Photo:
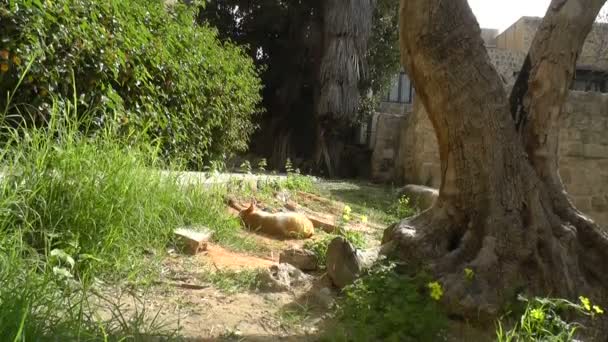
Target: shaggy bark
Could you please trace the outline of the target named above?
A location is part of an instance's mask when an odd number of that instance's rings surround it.
[[[357,112],[360,99],[359,82],[363,80],[367,72],[367,48],[372,29],[375,0],[328,0],[323,3],[322,9],[323,15],[323,56],[320,64],[318,81],[319,85],[319,93],[315,100],[317,124],[317,146],[315,156],[316,161],[326,166],[331,178],[335,170],[339,168],[340,155],[342,151],[342,143],[354,117]]]
[[[403,260],[429,268],[445,286],[444,304],[452,314],[475,319],[494,319],[506,301],[515,300],[517,293],[575,298],[583,293],[599,303],[607,304],[608,280],[608,239],[581,215],[579,220],[565,218],[553,195],[555,185],[544,172],[550,167],[557,169],[557,163],[539,167],[545,161],[538,152],[553,147],[541,134],[547,135],[555,127],[571,78],[572,58],[576,61],[577,42],[569,41],[583,37],[594,17],[586,8],[573,16],[562,11],[584,9],[575,6],[582,0],[564,0],[554,1],[529,58],[530,78],[527,89],[519,92],[533,100],[526,102],[529,123],[523,125],[524,139],[520,137],[512,118],[511,107],[499,76],[490,61],[480,35],[480,29],[466,0],[402,0],[400,12],[402,61],[415,85],[419,101],[425,106],[436,133],[440,151],[442,178],[439,197],[434,206],[417,217],[398,223],[385,232],[383,243],[391,241],[398,246],[393,252]],[[567,47],[562,49],[550,39],[567,33]],[[476,275],[473,281],[467,280],[463,273],[464,268],[473,269]]]

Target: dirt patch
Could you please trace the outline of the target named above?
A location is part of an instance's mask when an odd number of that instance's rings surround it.
[[[219,269],[229,269],[233,270],[250,269],[265,268],[275,264],[278,260],[278,254],[275,260],[262,258],[255,256],[233,252],[219,246],[213,245],[208,245],[206,252],[198,255],[197,258],[201,258],[205,262],[209,262]]]
[[[205,252],[194,256],[173,254],[164,260],[160,279],[141,297],[146,300],[138,301],[129,295],[125,296],[125,307],[131,312],[137,311],[138,305],[146,308],[147,315],[152,317],[158,314],[157,321],[162,322],[167,328],[178,329],[178,334],[188,341],[219,341],[226,340],[249,341],[315,341],[319,339],[319,333],[328,322],[331,304],[338,294],[322,271],[315,273],[313,284],[306,287],[278,293],[265,293],[250,287],[238,287],[236,291],[228,291],[210,275],[214,273],[224,276],[233,272],[255,272],[259,269],[265,269],[278,262],[281,250],[301,247],[307,240],[281,240],[244,230],[240,233],[253,240],[260,248],[259,252],[241,253],[210,243]],[[298,192],[288,195],[265,196],[265,200],[258,202],[260,207],[272,212],[294,210],[316,217],[328,226],[334,226],[343,212],[345,203],[312,194]],[[345,228],[363,233],[371,246],[378,243],[378,232],[384,229],[384,225],[373,222],[361,222],[357,219],[363,213],[357,213],[357,218],[348,223]],[[238,209],[242,209],[249,199],[235,197],[226,209],[232,215],[238,218]],[[323,237],[322,227],[317,227],[312,239]]]

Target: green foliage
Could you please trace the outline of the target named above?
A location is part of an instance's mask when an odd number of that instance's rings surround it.
[[[289,174],[286,179],[283,183],[282,186],[287,189],[293,191],[314,192],[314,185],[315,181],[313,177],[309,176],[302,175],[296,174]]]
[[[564,299],[540,298],[534,298],[530,300],[519,298],[527,304],[524,312],[519,320],[511,330],[505,331],[500,321],[496,332],[498,342],[533,341],[543,342],[547,341],[552,342],[570,342],[574,341],[574,335],[581,325],[575,322],[570,322],[564,319],[565,315],[574,313],[580,315],[593,317],[604,313],[603,309],[596,305],[592,305],[588,298],[580,296],[580,303],[574,303]]]
[[[240,170],[249,174],[251,174],[252,169],[251,164],[249,161],[250,160],[246,160],[239,166]]]
[[[427,287],[428,279],[422,276],[412,277],[395,272],[395,265],[377,265],[370,270],[368,274],[359,279],[353,284],[344,289],[344,298],[339,302],[337,314],[337,324],[324,339],[335,341],[430,341],[441,341],[440,335],[447,325],[447,317],[441,312],[437,303],[430,298]]]
[[[404,195],[399,199],[396,203],[392,204],[388,210],[390,214],[399,219],[406,218],[412,216],[416,213],[416,210],[411,206],[410,201],[408,197]]]
[[[267,160],[264,158],[263,158],[259,160],[257,165],[258,171],[258,172],[263,173],[265,172],[268,165],[267,164]]]
[[[344,238],[351,243],[357,248],[362,249],[366,247],[367,242],[365,238],[362,233],[355,231],[342,230],[337,234],[323,234],[318,238],[311,240],[307,240],[304,244],[304,248],[313,252],[317,256],[320,266],[324,268],[326,261],[328,247],[332,240],[339,236]]]
[[[359,121],[363,121],[376,111],[378,105],[381,99],[386,93],[390,86],[394,76],[401,71],[398,24],[399,22],[399,0],[378,0],[375,7],[372,31],[372,36],[369,41],[368,52],[368,56],[369,74],[366,81],[362,85],[364,95],[367,90],[371,90],[372,96],[362,96],[359,105]]]
[[[214,272],[206,272],[204,276],[202,276],[201,280],[212,284],[220,290],[228,294],[232,294],[244,291],[257,289],[259,286],[259,282],[258,277],[261,270],[242,270],[238,271],[226,270],[217,270]]]
[[[182,187],[171,174],[154,170],[163,164],[158,161],[158,147],[149,145],[125,146],[108,127],[92,136],[81,132],[83,125],[75,121],[75,103],[52,102],[48,127],[31,129],[4,129],[7,146],[0,154],[4,167],[0,184],[0,305],[0,341],[39,340],[52,337],[57,340],[96,340],[111,336],[136,336],[140,333],[156,333],[157,324],[137,326],[141,320],[128,321],[120,312],[112,312],[112,319],[103,322],[98,319],[99,301],[106,301],[99,291],[99,282],[128,281],[145,281],[154,276],[157,257],[143,257],[146,251],[156,251],[159,256],[170,242],[173,229],[181,225],[200,224],[215,229],[214,238],[223,244],[246,248],[248,242],[238,237],[239,222],[227,215],[220,191]]]
[[[163,0],[88,0],[42,1],[16,0],[0,5],[0,52],[6,59],[1,61],[0,88],[3,92],[14,88],[24,68],[24,61],[35,60],[30,72],[15,95],[13,112],[17,112],[22,120],[39,123],[49,118],[53,93],[65,98],[72,98],[71,74],[73,70],[78,81],[77,95],[80,116],[100,126],[116,123],[121,125],[120,131],[125,137],[142,136],[135,133],[146,132],[146,137],[160,141],[162,156],[176,160],[182,159],[198,169],[210,161],[231,153],[245,150],[254,126],[250,120],[259,107],[261,86],[253,62],[241,49],[230,43],[220,43],[214,29],[193,24],[196,7],[180,4],[166,6]],[[0,105],[3,109],[7,104],[4,92],[0,98]]]

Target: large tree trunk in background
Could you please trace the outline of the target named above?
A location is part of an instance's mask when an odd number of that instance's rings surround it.
[[[478,24],[466,0],[402,0],[400,36],[403,63],[415,85],[419,101],[425,106],[436,133],[440,151],[442,178],[439,197],[434,207],[411,219],[403,221],[386,230],[383,243],[391,241],[399,247],[394,250],[397,256],[411,264],[428,267],[445,287],[444,303],[452,314],[475,319],[494,319],[504,303],[515,299],[518,293],[575,298],[582,293],[603,304],[608,303],[608,239],[591,226],[584,228],[561,217],[552,197],[552,184],[545,182],[545,176],[528,157],[529,150],[524,145],[513,122],[507,95],[483,45]],[[562,33],[577,20],[587,20],[585,16],[562,21],[556,20],[540,32],[549,38]],[[565,85],[552,85],[567,93],[568,75],[555,76],[543,66],[530,75]],[[554,112],[544,100],[538,102],[534,113]],[[477,276],[470,283],[463,275],[464,268],[472,268]],[[563,100],[549,105],[561,107]],[[552,129],[557,121],[545,123]],[[585,30],[587,23],[581,23],[580,30]],[[539,114],[538,122],[548,119]],[[596,236],[593,242],[587,240],[590,235]]]
[[[375,5],[375,0],[327,0],[322,3],[323,31],[323,54],[319,70],[318,85],[319,89],[315,102],[316,107],[317,133],[316,161],[327,168],[330,176],[338,169],[343,142],[347,139],[346,134],[357,112],[360,98],[359,83],[366,75],[367,64],[366,57],[368,42],[372,32],[373,16]]]

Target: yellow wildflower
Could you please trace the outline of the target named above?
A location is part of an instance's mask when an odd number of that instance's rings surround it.
[[[345,205],[343,210],[345,214],[350,214],[352,210],[348,205]]]
[[[9,65],[6,63],[0,63],[0,70],[2,73],[6,73],[9,69]]]
[[[591,305],[590,301],[587,297],[581,296],[579,296],[579,300],[580,300],[583,306],[587,311],[591,311]]]
[[[443,290],[441,284],[438,282],[432,282],[428,284],[427,285],[427,286],[430,290],[430,297],[435,300],[438,301],[443,295]]]
[[[531,310],[530,315],[534,320],[539,322],[543,322],[545,318],[545,314],[543,310],[539,308],[536,308]]]
[[[362,223],[367,223],[368,221],[368,219],[366,215],[361,215],[360,219]]]
[[[597,305],[593,305],[593,310],[598,314],[603,314],[604,312],[602,308]]]
[[[465,277],[467,280],[471,280],[473,279],[475,275],[474,271],[470,268],[466,268],[464,269]]]
[[[343,214],[342,218],[344,221],[348,221],[350,220],[350,216],[346,213],[344,214]]]

